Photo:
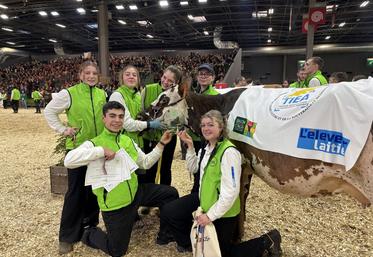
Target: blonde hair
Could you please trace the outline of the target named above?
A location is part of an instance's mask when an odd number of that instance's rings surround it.
[[[217,122],[220,128],[222,128],[222,131],[220,137],[223,138],[227,138],[228,134],[227,127],[227,123],[226,119],[219,110],[211,110],[201,116],[201,122],[203,118],[208,118]]]
[[[136,87],[138,88],[140,84],[140,75],[138,69],[133,65],[128,65],[124,67],[119,73],[119,86],[124,85],[123,78],[123,73],[129,69],[131,68],[135,69],[137,76],[137,85]]]

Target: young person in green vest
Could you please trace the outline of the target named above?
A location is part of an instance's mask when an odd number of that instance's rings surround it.
[[[213,85],[215,78],[215,74],[214,69],[212,65],[208,63],[204,63],[199,66],[197,70],[196,78],[197,82],[197,87],[191,88],[195,93],[205,95],[218,95],[219,93]],[[207,143],[199,136],[195,134],[190,131],[189,134],[192,138],[194,147],[197,153],[203,146]],[[192,189],[192,192],[198,192],[199,184],[199,178],[200,176],[199,171],[194,175],[194,181]]]
[[[35,113],[41,113],[40,106],[40,102],[43,97],[42,96],[40,92],[39,92],[37,87],[35,87],[34,91],[32,93],[31,97],[33,100],[35,105],[36,111]]]
[[[305,68],[303,67],[299,69],[297,73],[297,81],[294,82],[289,85],[289,88],[301,88],[305,87],[305,80],[307,76],[307,73],[305,72]]]
[[[213,223],[215,227],[222,257],[234,257],[238,256],[253,257],[262,257],[265,252],[269,254],[266,256],[279,257],[281,253],[280,243],[281,237],[278,231],[274,230],[257,238],[242,243],[238,245],[233,245],[234,236],[238,221],[238,216],[240,212],[239,192],[240,188],[241,164],[241,154],[231,142],[227,139],[226,122],[220,112],[212,109],[201,117],[201,128],[202,134],[207,143],[206,147],[202,148],[196,154],[192,139],[185,131],[177,133],[180,139],[186,143],[188,147],[186,159],[187,163],[187,168],[190,173],[194,173],[200,170],[200,184],[199,191],[187,195],[165,205],[161,214],[161,224],[165,225],[173,236],[177,244],[177,248],[179,252],[191,251],[190,233],[193,220],[192,213],[200,206],[204,213],[195,218],[199,225],[204,226],[208,224]],[[165,240],[164,244],[169,243]]]
[[[158,162],[154,165],[147,171],[145,175],[140,175],[139,178],[140,183],[155,183],[156,177],[158,170],[160,175],[160,184],[169,185],[171,184],[172,175],[171,168],[175,149],[177,140],[176,136],[173,136],[171,141],[165,148],[162,155],[161,159],[159,160],[160,164]],[[164,71],[159,83],[150,84],[146,85],[142,92],[142,104],[143,110],[147,109],[151,104],[155,100],[156,100],[161,93],[169,88],[173,85],[181,82],[182,74],[181,70],[177,67],[173,65],[169,65]],[[155,146],[159,140],[163,132],[157,127],[158,129],[153,129],[148,131],[144,133],[143,137],[144,141],[144,152],[147,153],[151,151]]]
[[[324,85],[328,84],[328,83],[327,79],[323,76],[321,70],[323,69],[324,63],[323,59],[320,57],[315,56],[310,58],[306,61],[304,66],[305,70],[306,75],[307,73],[307,78],[306,78],[304,83],[304,87],[315,87]]]
[[[82,239],[82,242],[93,248],[100,249],[109,255],[117,257],[126,254],[128,247],[133,226],[137,213],[138,206],[159,207],[162,214],[162,206],[168,202],[178,199],[178,193],[176,189],[170,186],[151,183],[145,184],[138,184],[136,172],[132,172],[129,179],[120,183],[109,192],[103,187],[98,188],[93,190],[98,202],[106,228],[106,232],[96,227],[89,227],[85,229]],[[103,106],[103,122],[105,127],[102,133],[98,136],[85,142],[77,148],[69,152],[66,156],[64,163],[66,167],[73,169],[78,167],[87,165],[91,162],[99,159],[112,160],[120,149],[125,150],[140,168],[146,169],[152,166],[160,157],[166,145],[171,141],[172,135],[169,131],[164,132],[159,142],[156,146],[149,154],[145,154],[129,136],[121,133],[125,116],[125,108],[119,103],[115,101],[109,102]],[[163,225],[161,224],[158,235],[158,240],[168,240],[168,233]]]
[[[116,91],[111,94],[109,101],[116,101],[122,104],[125,109],[125,113],[123,125],[123,133],[132,138],[141,149],[143,149],[144,145],[142,136],[139,135],[139,132],[144,130],[148,128],[155,129],[162,129],[161,123],[157,120],[146,122],[148,121],[142,121],[136,120],[136,117],[139,112],[141,112],[141,95],[139,91],[140,76],[137,68],[132,65],[128,65],[120,72],[119,77],[120,86]]]
[[[80,83],[61,91],[53,97],[46,107],[44,113],[46,119],[50,127],[66,137],[66,150],[69,151],[78,147],[84,142],[97,136],[103,131],[104,125],[102,119],[102,108],[106,101],[106,95],[104,90],[97,88],[98,78],[98,68],[97,64],[91,61],[86,61],[81,66],[79,72]],[[81,240],[84,226],[96,226],[98,223],[98,217],[99,211],[96,199],[90,188],[84,186],[86,169],[86,165],[75,169],[68,169],[68,189],[65,195],[60,224],[59,239],[59,253],[64,254],[73,251],[73,244]],[[66,111],[68,121],[66,126],[60,119],[59,114]]]
[[[12,108],[14,113],[18,113],[19,106],[19,102],[21,98],[21,94],[17,86],[14,86],[11,92],[11,97],[10,97]]]

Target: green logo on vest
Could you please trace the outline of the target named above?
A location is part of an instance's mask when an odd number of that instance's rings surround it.
[[[217,162],[216,158],[214,158],[216,157],[212,158],[209,165],[212,167],[216,166]]]

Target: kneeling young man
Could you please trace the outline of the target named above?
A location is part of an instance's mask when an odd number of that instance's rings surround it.
[[[93,248],[99,249],[112,256],[121,256],[125,254],[128,248],[133,225],[137,214],[137,210],[139,206],[159,207],[161,212],[164,204],[178,198],[178,193],[176,189],[170,186],[153,184],[138,184],[136,172],[132,172],[130,179],[124,181],[119,184],[109,192],[103,187],[92,190],[97,197],[98,204],[105,224],[107,233],[103,232],[100,228],[94,227],[86,228],[83,234],[82,242]],[[141,169],[147,169],[157,162],[161,155],[165,145],[171,141],[172,136],[170,132],[166,131],[162,136],[159,142],[150,154],[145,154],[128,136],[121,134],[124,118],[124,108],[119,102],[107,102],[103,108],[103,120],[105,127],[103,132],[98,136],[84,143],[67,154],[64,163],[66,167],[71,168],[87,165],[92,161],[102,158],[106,160],[112,160],[118,150],[124,149]],[[168,237],[165,229],[161,224],[158,237]]]

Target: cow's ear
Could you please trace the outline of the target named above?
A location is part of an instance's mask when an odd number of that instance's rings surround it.
[[[183,98],[187,96],[189,92],[192,82],[192,78],[189,76],[183,76],[181,82],[179,86],[179,95],[183,97]]]

